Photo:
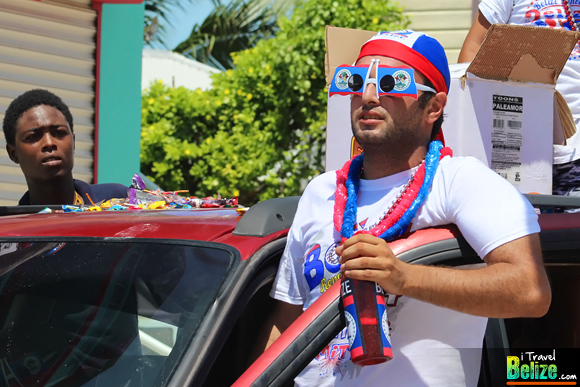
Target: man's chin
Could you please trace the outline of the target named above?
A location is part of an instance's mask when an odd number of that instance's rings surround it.
[[[358,144],[365,149],[369,147],[369,146],[373,146],[379,144],[384,143],[385,141],[384,133],[380,133],[379,131],[373,130],[361,130],[353,133],[353,135]]]
[[[72,178],[72,172],[68,170],[58,168],[50,169],[44,169],[43,173],[37,175],[36,178],[37,181],[42,181],[46,183],[59,183],[68,179]]]

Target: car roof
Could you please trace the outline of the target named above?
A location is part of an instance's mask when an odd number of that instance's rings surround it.
[[[298,201],[298,197],[288,197],[268,200],[257,204],[245,212],[239,212],[234,208],[111,211],[58,213],[38,213],[2,216],[0,224],[0,237],[55,237],[130,238],[200,241],[225,243],[237,248],[241,254],[241,259],[245,260],[254,252],[267,243],[286,235],[291,224]],[[14,209],[19,211],[22,206]]]
[[[99,237],[121,237],[167,239],[180,239],[212,241],[225,233],[232,232],[241,216],[233,209],[202,210],[140,210],[127,212],[121,211],[32,214],[11,216],[2,218],[2,226],[0,226],[0,234],[6,236],[76,236]]]

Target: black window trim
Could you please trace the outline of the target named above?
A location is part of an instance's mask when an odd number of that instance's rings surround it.
[[[217,298],[204,319],[189,347],[182,357],[181,364],[175,371],[167,385],[168,387],[197,386],[202,385],[234,325],[247,303],[256,292],[273,278],[277,272],[279,260],[274,258],[281,256],[286,244],[286,236],[268,243],[262,247],[248,259],[241,262],[236,271],[236,278],[228,282],[227,286]]]

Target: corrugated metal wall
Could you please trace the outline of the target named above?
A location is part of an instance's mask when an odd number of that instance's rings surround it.
[[[45,88],[60,96],[70,108],[73,116],[76,139],[74,177],[91,183],[93,178],[94,116],[95,82],[96,26],[97,13],[92,8],[92,0],[55,0],[51,1],[17,0],[0,0],[0,121],[9,104],[15,97],[32,88]],[[27,189],[24,177],[18,165],[10,160],[5,150],[5,141],[2,133],[0,137],[0,205],[14,205]]]

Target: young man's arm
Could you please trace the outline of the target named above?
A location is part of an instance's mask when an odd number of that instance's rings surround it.
[[[301,315],[304,306],[291,304],[281,301],[277,301],[273,312],[266,321],[259,337],[253,349],[251,359],[252,363],[256,359]]]
[[[475,55],[479,49],[485,37],[487,32],[491,25],[482,13],[479,10],[478,13],[469,32],[464,42],[458,58],[458,63],[468,62],[472,61]]]
[[[475,269],[458,269],[408,264],[398,259],[384,240],[369,235],[359,234],[347,240],[336,252],[341,256],[342,270],[346,277],[377,282],[389,293],[407,296],[468,314],[499,318],[520,317],[541,317],[547,312],[551,301],[551,290],[543,264],[540,243],[538,234],[532,234],[512,241],[499,246],[484,257],[487,266]]]

